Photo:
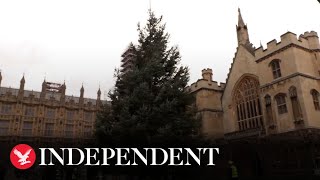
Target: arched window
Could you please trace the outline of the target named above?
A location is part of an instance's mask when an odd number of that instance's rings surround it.
[[[263,120],[259,96],[259,83],[257,79],[250,77],[245,77],[240,81],[235,89],[233,97],[233,100],[236,106],[237,112],[237,116],[238,126],[240,131],[243,130],[263,127]]]
[[[280,60],[278,59],[274,59],[276,60],[272,60],[269,65],[270,66],[271,66],[274,79],[276,79],[282,76],[281,73],[280,64]]]
[[[266,121],[269,127],[274,126],[273,116],[272,112],[271,99],[270,95],[266,95],[265,98],[266,114],[266,119],[267,117]]]
[[[287,113],[287,108],[286,101],[285,97],[286,95],[282,93],[279,94],[275,96],[275,97],[277,104],[278,109],[278,113],[281,114]]]
[[[296,87],[292,86],[289,89],[289,93],[292,105],[293,114],[295,122],[296,121],[301,121],[303,116],[302,113],[302,112],[299,102],[298,98],[297,91]]]
[[[320,111],[320,105],[319,96],[319,92],[317,90],[313,89],[312,91],[311,89],[311,93],[313,100],[314,106],[316,110]]]

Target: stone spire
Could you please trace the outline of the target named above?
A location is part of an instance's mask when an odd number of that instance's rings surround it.
[[[63,84],[61,87],[61,94],[65,95],[66,89],[66,87],[65,80]]]
[[[101,93],[100,86],[97,93],[97,99],[100,100],[101,100]]]
[[[238,26],[244,27],[245,25],[245,24],[242,17],[240,8],[238,8]]]
[[[25,83],[25,79],[24,74],[22,78],[20,81],[20,86],[18,95],[18,99],[22,100],[24,96],[24,91]]]
[[[101,105],[101,94],[100,85],[99,88],[97,92],[97,100],[96,105],[99,106]]]
[[[84,96],[84,88],[82,83],[82,86],[80,90],[80,98],[83,98]]]
[[[82,86],[80,90],[80,95],[79,102],[80,106],[83,106],[84,102],[84,88],[82,83]]]
[[[60,102],[63,106],[65,102],[65,100],[66,86],[65,81],[61,87],[61,90],[60,93],[61,91]]]
[[[240,7],[238,10],[239,15],[238,13],[238,25],[236,26],[238,41],[238,45],[246,45],[250,44],[250,42],[248,32],[247,25],[245,24],[241,14]]]
[[[42,88],[40,96],[40,99],[43,100],[45,99],[46,89],[47,89],[46,86],[46,80],[45,78],[42,84]]]
[[[25,80],[24,74],[22,78],[20,81],[20,89],[24,90]]]
[[[46,90],[46,81],[45,78],[42,84],[42,92],[45,92]]]

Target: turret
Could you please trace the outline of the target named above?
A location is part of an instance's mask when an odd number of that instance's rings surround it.
[[[45,78],[42,84],[42,88],[40,96],[40,99],[43,100],[45,99],[46,91],[47,87],[46,86],[46,81]]]
[[[210,82],[212,81],[212,69],[208,68],[207,69],[203,69],[202,72],[202,78]]]
[[[25,82],[24,74],[22,78],[20,81],[20,86],[18,96],[19,99],[22,100],[24,96],[24,92]]]
[[[63,104],[65,103],[65,96],[66,88],[65,81],[64,83],[61,87],[61,92],[60,103]]]
[[[100,86],[97,93],[97,100],[101,100],[101,93]]]
[[[313,31],[309,32],[305,32],[303,35],[303,37],[307,39],[309,44],[310,49],[320,49],[319,38],[317,32]]]
[[[101,105],[101,93],[100,86],[97,93],[97,100],[96,105],[99,106]]]
[[[238,13],[238,25],[236,26],[238,41],[238,45],[245,45],[250,44],[249,36],[247,26],[244,22],[241,14],[240,7],[238,10],[239,15]]]
[[[22,78],[20,81],[20,90],[24,90],[25,82],[24,74]]]
[[[83,98],[84,96],[84,88],[82,83],[82,86],[80,90],[80,98]]]
[[[82,86],[80,90],[80,95],[79,102],[80,106],[83,106],[84,102],[84,88],[82,83]]]

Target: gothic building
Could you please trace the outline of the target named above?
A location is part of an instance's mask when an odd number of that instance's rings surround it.
[[[320,81],[320,47],[318,35],[315,31],[306,32],[298,37],[293,32],[288,32],[282,35],[280,41],[273,40],[267,43],[267,48],[262,47],[256,48],[250,43],[248,28],[243,19],[239,9],[238,24],[236,28],[238,40],[238,46],[225,83],[218,84],[212,77],[212,69],[204,69],[202,72],[202,78],[190,86],[189,89],[196,97],[196,102],[199,112],[202,116],[202,132],[213,139],[221,138],[226,139],[236,139],[255,136],[266,136],[276,134],[286,133],[304,129],[315,130],[320,128],[320,107],[319,103]]]
[[[80,90],[80,97],[70,96],[66,95],[66,85],[64,84],[51,83],[44,80],[42,84],[42,88],[41,92],[25,90],[25,81],[24,75],[21,80],[19,89],[10,88],[1,86],[2,77],[0,72],[0,136],[3,139],[8,138],[23,137],[23,139],[33,138],[62,139],[89,139],[93,134],[96,114],[102,102],[100,88],[97,93],[97,99],[84,98],[84,87],[82,86]]]

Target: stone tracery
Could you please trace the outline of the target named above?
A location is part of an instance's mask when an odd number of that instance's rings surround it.
[[[248,129],[260,128],[263,127],[263,118],[262,113],[259,96],[259,83],[257,79],[250,77],[244,77],[238,84],[235,89],[233,99],[234,103],[236,107],[237,115],[237,119],[238,127],[240,131]]]

